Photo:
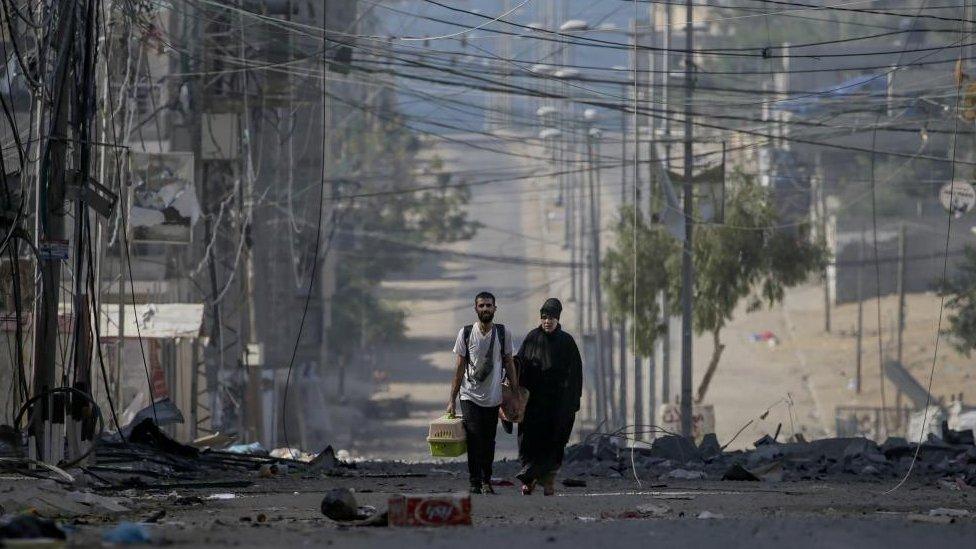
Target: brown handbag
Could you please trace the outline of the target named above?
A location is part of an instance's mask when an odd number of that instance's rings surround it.
[[[507,379],[502,385],[502,403],[499,409],[501,418],[506,421],[513,423],[517,423],[522,420],[529,397],[529,391],[524,387],[519,387],[517,390],[512,388],[510,383]]]

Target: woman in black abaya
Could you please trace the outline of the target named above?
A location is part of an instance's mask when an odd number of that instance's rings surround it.
[[[522,482],[522,494],[530,495],[538,482],[543,485],[544,495],[553,495],[555,475],[562,463],[563,453],[572,431],[576,413],[579,409],[582,389],[582,363],[580,353],[573,337],[561,329],[559,322],[562,306],[558,299],[548,298],[540,310],[541,325],[527,334],[517,355],[521,370],[520,376],[521,384],[529,390],[529,398],[523,418],[518,428],[519,459],[523,467],[516,477]]]

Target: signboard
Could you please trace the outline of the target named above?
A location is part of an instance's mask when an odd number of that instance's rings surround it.
[[[692,435],[696,443],[700,443],[705,434],[711,433],[715,433],[715,415],[713,405],[702,405],[694,404],[692,412]],[[675,433],[681,433],[681,408],[679,404],[665,404],[660,406],[661,427],[667,431]]]
[[[41,260],[69,260],[69,244],[67,239],[48,239],[46,240],[41,240],[38,245],[38,253]]]
[[[957,218],[971,210],[976,202],[976,191],[970,183],[963,181],[952,181],[941,188],[939,198],[944,208],[952,215]]]
[[[132,153],[130,157],[131,167],[131,184],[133,200],[130,213],[134,241],[140,243],[177,244],[189,244],[191,240],[191,228],[200,215],[200,207],[195,193],[193,161],[193,153]]]

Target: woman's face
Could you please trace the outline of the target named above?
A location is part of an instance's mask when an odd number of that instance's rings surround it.
[[[549,315],[541,315],[541,327],[546,333],[550,333],[554,332],[558,324],[559,318]]]

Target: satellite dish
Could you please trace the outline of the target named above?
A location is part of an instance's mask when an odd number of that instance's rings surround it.
[[[943,186],[939,194],[940,201],[945,209],[952,215],[957,218],[970,211],[976,203],[976,191],[970,183],[963,181],[954,181]]]

